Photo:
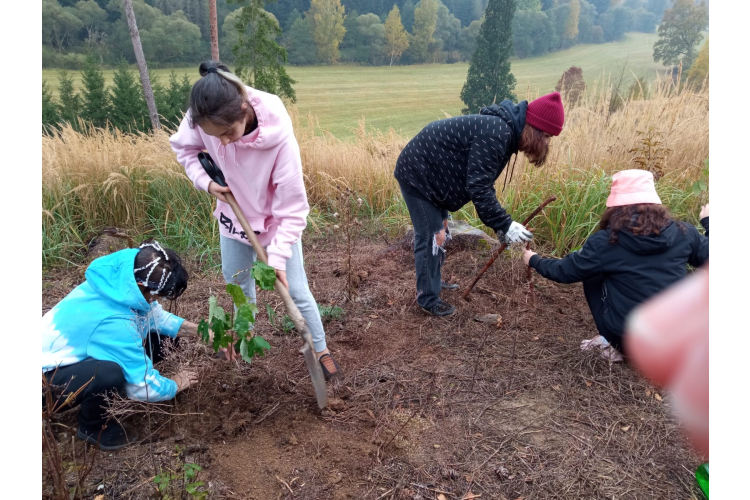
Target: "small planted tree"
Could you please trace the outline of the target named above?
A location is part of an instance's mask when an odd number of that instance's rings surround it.
[[[271,348],[270,344],[260,335],[254,335],[252,327],[254,325],[258,310],[256,304],[250,302],[239,285],[231,283],[226,285],[226,292],[231,296],[234,307],[232,312],[227,313],[218,303],[217,297],[212,295],[209,299],[209,316],[207,320],[203,319],[199,322],[198,332],[202,340],[208,344],[210,340],[209,329],[213,332],[212,346],[215,352],[222,348],[228,348],[230,359],[234,356],[235,349],[239,350],[240,355],[247,363],[251,363],[254,356],[263,356],[265,351]],[[273,290],[276,278],[275,269],[257,260],[251,270],[252,275],[258,285],[265,290]]]

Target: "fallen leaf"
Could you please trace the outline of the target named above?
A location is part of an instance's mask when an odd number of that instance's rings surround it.
[[[560,390],[561,392],[561,387],[558,385],[554,385],[553,384],[552,389],[559,392]]]
[[[513,500],[525,500],[525,497],[521,496],[523,497],[519,497]]]
[[[476,432],[475,437],[481,437],[484,435],[481,433],[477,433]]]
[[[463,496],[461,500],[470,500],[474,499],[479,498],[483,495],[479,494],[474,494],[470,491]]]
[[[620,429],[624,432],[627,432],[631,427],[631,425],[628,425],[623,427]]]
[[[564,341],[564,338],[560,336],[558,336],[557,339],[561,341]]]
[[[366,409],[366,411],[371,418],[374,419],[375,419],[375,415],[374,414],[370,409]]]
[[[104,500],[104,495],[96,495],[94,498],[94,500]]]
[[[447,497],[441,493],[440,492],[437,496],[437,500],[447,500]]]
[[[372,319],[377,319],[378,317],[378,315],[375,315],[373,314],[369,316]]]
[[[650,397],[651,395],[652,397],[652,393],[651,391],[647,389],[645,392],[646,396]]]
[[[662,398],[659,393],[655,393],[654,396],[654,398],[658,400],[658,401],[662,401]]]
[[[592,385],[592,382],[587,380],[586,382],[585,380],[586,385],[589,387],[593,386]]]
[[[539,340],[539,338],[540,337],[536,336],[534,337],[533,338],[534,342],[535,341]]]
[[[435,449],[438,449],[442,446],[438,444],[435,444],[433,445]]]

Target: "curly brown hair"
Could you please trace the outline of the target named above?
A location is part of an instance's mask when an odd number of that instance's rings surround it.
[[[675,222],[684,234],[686,230],[680,222],[673,219],[667,207],[660,204],[634,204],[607,208],[602,216],[599,227],[602,230],[610,229],[609,243],[618,244],[618,233],[624,229],[629,231],[636,235],[643,235],[660,234],[671,222]]]
[[[529,162],[540,168],[546,161],[549,149],[549,144],[550,136],[538,129],[532,126],[527,123],[522,132],[518,147],[520,151],[524,152]]]

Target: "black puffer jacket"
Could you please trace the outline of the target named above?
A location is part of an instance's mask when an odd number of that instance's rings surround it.
[[[709,259],[708,216],[700,221],[706,232],[706,236],[701,235],[695,227],[686,223],[672,222],[658,235],[636,235],[624,229],[618,233],[618,244],[609,244],[610,230],[600,230],[589,237],[580,251],[574,252],[561,259],[542,258],[537,255],[532,256],[529,265],[545,278],[561,283],[580,282],[596,276],[603,276],[604,323],[613,334],[622,337],[626,316],[637,306],[686,276],[687,272],[686,264],[696,267],[702,266]]]
[[[513,221],[497,200],[494,185],[512,155],[518,152],[518,144],[526,122],[527,101],[522,101],[517,105],[506,99],[502,103],[482,108],[479,114],[455,117],[436,121],[429,124],[409,142],[399,156],[394,174],[403,189],[430,202],[439,208],[454,212],[472,200],[482,222],[503,236]]]

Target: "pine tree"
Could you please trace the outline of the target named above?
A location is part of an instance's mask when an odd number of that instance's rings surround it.
[[[421,0],[419,6],[415,9],[414,16],[414,24],[412,30],[412,35],[409,40],[410,48],[410,52],[415,62],[427,62],[429,45],[433,41],[433,37],[437,24],[437,13],[439,5],[437,0]]]
[[[42,87],[42,121],[43,127],[42,129],[43,133],[51,127],[57,125],[60,120],[59,107],[57,103],[55,102],[51,92],[45,80],[43,80]]]
[[[105,127],[107,123],[110,113],[110,98],[109,93],[105,85],[105,80],[102,72],[98,67],[92,56],[89,56],[82,72],[83,94],[83,105],[81,114],[81,118],[89,122],[96,127]]]
[[[395,4],[393,8],[390,12],[385,23],[385,51],[390,59],[389,65],[393,64],[394,60],[398,60],[409,45],[408,36],[402,24],[398,7]]]
[[[515,10],[515,0],[489,0],[484,19],[477,41],[477,47],[472,58],[468,72],[467,79],[461,91],[461,99],[467,105],[462,111],[463,114],[478,113],[481,107],[507,99],[515,100],[517,96],[513,92],[516,82],[514,75],[510,71],[510,58],[513,52],[512,35],[512,22]]]
[[[78,130],[78,116],[81,111],[82,101],[80,94],[75,92],[73,79],[69,75],[66,70],[61,70],[59,79],[60,121],[69,123],[74,129]]]
[[[238,33],[238,42],[232,49],[236,65],[236,73],[254,88],[287,98],[292,102],[296,102],[296,94],[292,86],[296,81],[289,77],[284,66],[287,62],[287,51],[277,41],[282,31],[276,19],[263,8],[265,0],[233,0],[229,2],[242,5],[240,14],[235,25]]]
[[[322,61],[329,64],[334,64],[338,62],[340,55],[339,50],[339,46],[346,32],[344,25],[344,19],[345,9],[341,4],[340,0],[312,0],[310,9],[306,15],[312,19],[313,27],[313,35],[318,51],[318,58]]]
[[[124,59],[119,63],[113,78],[112,95],[111,99],[112,107],[110,118],[113,126],[123,131],[131,131],[136,130],[145,131],[149,130],[149,116],[145,101],[142,94],[142,89],[134,73],[128,69],[127,63]]]

